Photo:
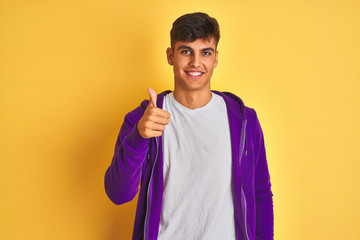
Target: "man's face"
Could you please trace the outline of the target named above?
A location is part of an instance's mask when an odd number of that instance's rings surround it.
[[[214,39],[210,37],[210,41],[203,39],[197,39],[192,42],[180,41],[176,42],[174,48],[167,48],[167,59],[169,64],[173,66],[175,85],[175,89],[180,89],[184,91],[210,90],[210,81],[214,68],[217,66],[218,56]]]

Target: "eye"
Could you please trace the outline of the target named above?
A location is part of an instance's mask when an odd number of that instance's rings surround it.
[[[205,51],[201,53],[205,56],[211,56],[212,53],[208,51]]]
[[[184,54],[190,54],[191,53],[190,50],[182,50],[181,53]]]

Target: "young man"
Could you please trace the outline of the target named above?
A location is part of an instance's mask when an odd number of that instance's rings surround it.
[[[189,239],[242,239],[246,240],[263,239],[273,239],[273,207],[271,187],[261,127],[254,110],[245,106],[240,98],[230,93],[210,90],[210,79],[218,61],[217,45],[220,37],[218,22],[203,12],[183,15],[174,22],[171,32],[171,48],[167,48],[167,59],[169,64],[173,66],[174,76],[174,92],[166,91],[156,95],[153,89],[148,89],[151,100],[144,100],[139,107],[127,114],[119,134],[112,162],[105,175],[105,187],[108,197],[116,204],[122,204],[133,199],[140,189],[132,239],[160,240]]]

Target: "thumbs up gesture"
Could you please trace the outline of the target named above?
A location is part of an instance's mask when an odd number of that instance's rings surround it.
[[[161,136],[163,131],[164,131],[165,127],[169,122],[170,114],[166,111],[156,106],[157,96],[156,92],[152,89],[148,87],[149,99],[150,97],[149,103],[142,117],[139,121],[137,127],[140,134],[143,138],[148,138]]]

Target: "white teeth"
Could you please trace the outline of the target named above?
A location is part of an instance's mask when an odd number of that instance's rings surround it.
[[[201,75],[201,72],[189,72],[189,74],[193,76],[197,76]]]

